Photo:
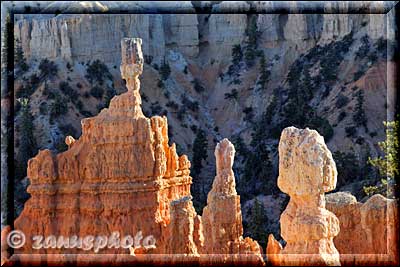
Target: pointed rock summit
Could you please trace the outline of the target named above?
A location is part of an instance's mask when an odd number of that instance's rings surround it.
[[[118,232],[121,238],[126,235],[134,236],[141,231],[143,238],[152,235],[156,241],[154,252],[160,252],[164,247],[163,233],[170,220],[170,202],[181,198],[190,194],[190,163],[185,155],[178,157],[175,145],[169,146],[167,118],[156,116],[148,119],[142,114],[141,106],[139,77],[143,69],[143,57],[141,49],[141,38],[124,38],[121,43],[122,51],[121,74],[126,81],[128,91],[112,98],[109,108],[104,109],[96,116],[82,120],[82,136],[76,140],[66,138],[69,150],[55,155],[49,150],[42,150],[28,162],[28,176],[30,180],[28,191],[31,195],[22,212],[15,222],[15,229],[23,231],[26,235],[27,244],[22,249],[16,249],[14,253],[83,253],[78,248],[60,249],[50,247],[32,251],[32,236],[37,235],[79,236],[96,235],[110,236],[114,232]],[[104,253],[130,253],[127,249],[114,247],[110,248],[106,247],[99,252]]]
[[[234,173],[232,169],[234,160],[235,149],[232,143],[228,139],[224,139],[218,143],[215,150],[216,164],[216,176],[213,183],[212,188],[208,195],[207,201],[207,205],[203,210],[202,218],[204,238],[204,247],[200,248],[201,253],[210,254],[208,258],[213,258],[217,262],[230,262],[245,260],[255,263],[263,262],[261,254],[261,248],[258,243],[250,238],[243,238],[242,216],[240,202],[240,196],[236,193]]]

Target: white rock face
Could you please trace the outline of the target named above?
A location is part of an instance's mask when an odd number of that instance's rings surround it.
[[[172,46],[172,48],[179,47],[181,52],[186,55],[191,57],[195,57],[198,53],[198,47],[199,41],[198,36],[198,26],[197,16],[193,14],[189,14],[169,15],[163,15],[164,29],[166,39],[165,46]]]
[[[165,55],[165,51],[171,49],[181,53],[186,57],[193,58],[198,57],[203,44],[207,49],[207,54],[212,58],[228,63],[232,46],[241,43],[245,38],[248,19],[248,14],[213,14],[209,15],[185,14],[129,14],[111,15],[105,14],[77,15],[63,15],[54,16],[45,15],[17,15],[14,29],[16,38],[20,40],[25,54],[28,59],[59,58],[70,61],[85,61],[99,59],[107,63],[119,65],[120,41],[122,37],[138,37],[143,39],[143,47],[144,55],[151,56],[154,63],[160,63]],[[257,18],[257,26],[261,33],[260,45],[270,42],[286,41],[298,44],[308,39],[323,42],[328,42],[336,38],[340,38],[351,32],[357,32],[364,24],[371,38],[376,39],[386,35],[386,15],[382,14],[258,14]],[[246,11],[250,9],[250,4],[244,1],[229,2],[223,1],[217,4],[205,2],[197,5],[210,7],[212,11],[241,10]],[[339,8],[344,12],[351,7],[349,2],[326,2],[325,7],[326,13]],[[256,2],[251,4],[256,10],[271,9],[282,4],[265,2]],[[374,9],[383,7],[384,3],[363,3],[366,8]],[[177,5],[188,10],[195,10],[191,2]],[[295,11],[300,8],[298,3],[290,3],[290,10]],[[205,21],[199,19],[207,17]],[[301,47],[301,51],[308,47]]]
[[[38,59],[45,58],[52,59],[61,58],[72,61],[76,60],[85,61],[98,59],[110,64],[118,64],[120,56],[120,40],[124,37],[139,37],[143,39],[143,50],[145,55],[149,55],[153,57],[154,62],[160,62],[165,55],[165,47],[170,45],[187,56],[196,56],[198,51],[197,19],[195,15],[186,15],[178,16],[153,14],[108,15],[96,14],[94,15],[61,15],[50,19],[41,17],[37,19],[23,20],[15,22],[15,38],[19,39],[27,59]]]
[[[208,41],[210,53],[214,55],[219,55],[222,59],[227,57],[228,61],[231,55],[232,46],[236,44],[240,44],[245,38],[245,33],[247,25],[247,14],[213,14],[209,17],[208,24],[208,37],[204,39]]]

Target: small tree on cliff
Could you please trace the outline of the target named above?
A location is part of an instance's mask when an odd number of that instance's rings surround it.
[[[170,66],[169,66],[168,62],[164,61],[161,66],[160,69],[160,73],[162,80],[167,80],[171,72]]]
[[[20,42],[19,39],[17,39],[15,40],[14,49],[14,61],[15,67],[19,67],[22,72],[26,72],[29,68],[29,66],[27,65],[23,50]]]
[[[50,61],[47,59],[42,59],[39,65],[40,75],[40,79],[44,80],[45,79],[50,79],[56,76],[58,72],[58,68],[56,64],[54,62]]]
[[[191,171],[194,179],[192,187],[192,192],[196,200],[194,201],[195,207],[199,209],[204,203],[205,197],[205,183],[200,176],[201,171],[202,167],[202,161],[207,159],[207,148],[208,144],[207,137],[203,129],[197,130],[195,139],[193,145],[193,155]]]
[[[260,57],[260,61],[259,62],[260,66],[259,69],[260,73],[260,77],[258,83],[261,87],[261,89],[265,89],[265,86],[266,84],[269,80],[270,72],[267,68],[267,66],[265,56],[263,52]]]
[[[30,111],[29,100],[28,98],[23,98],[19,100],[21,106],[20,113],[20,125],[19,146],[19,150],[18,157],[16,161],[16,178],[21,179],[26,176],[27,164],[28,160],[36,154],[37,150],[33,132],[34,132],[33,117]]]
[[[240,44],[237,44],[232,47],[232,64],[234,65],[238,65],[242,59],[243,57],[242,49]]]
[[[364,190],[367,195],[371,195],[376,193],[380,193],[392,198],[392,197],[399,198],[396,194],[398,190],[398,186],[395,181],[399,174],[399,158],[400,154],[399,152],[400,148],[399,143],[399,119],[395,120],[397,121],[384,122],[386,129],[386,140],[378,143],[379,146],[384,153],[384,157],[378,157],[373,159],[369,158],[369,163],[373,166],[377,168],[382,178],[380,182],[377,185],[373,186],[364,187]]]
[[[364,126],[364,127],[367,131],[367,120],[364,109],[363,105],[364,103],[364,92],[361,90],[360,90],[356,93],[357,101],[355,107],[355,112],[353,116],[353,119],[356,125],[359,126]]]
[[[259,244],[264,248],[266,247],[266,243],[267,237],[268,234],[265,226],[268,225],[268,217],[265,209],[262,203],[256,198],[255,198],[253,206],[251,210],[251,216],[249,220],[248,232],[250,237],[258,241]]]
[[[259,35],[259,32],[257,28],[257,16],[253,15],[251,15],[248,27],[246,31],[247,37],[244,56],[245,57],[245,61],[247,66],[250,67],[254,65],[254,61],[256,57],[257,39]]]

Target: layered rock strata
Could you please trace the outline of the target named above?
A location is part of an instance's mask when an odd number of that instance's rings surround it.
[[[272,262],[281,265],[340,265],[338,252],[333,243],[333,239],[339,232],[339,221],[336,216],[325,208],[325,200],[324,193],[333,190],[336,185],[337,174],[335,162],[322,137],[315,130],[305,129],[298,129],[294,127],[288,127],[283,130],[279,145],[279,168],[278,187],[290,196],[290,200],[280,219],[281,229],[281,235],[286,242],[286,246],[278,253],[280,245],[271,238],[267,246],[272,246],[267,251],[276,253],[272,257]]]
[[[226,138],[218,144],[215,151],[217,162],[217,174],[202,217],[196,214],[190,195],[190,163],[187,156],[177,156],[175,144],[168,146],[168,127],[166,117],[145,118],[141,108],[140,85],[139,76],[143,70],[143,58],[140,39],[124,38],[121,44],[122,49],[121,74],[126,81],[127,92],[113,98],[109,107],[102,110],[99,115],[82,121],[82,136],[76,140],[70,136],[66,136],[67,151],[54,156],[50,150],[43,150],[28,162],[28,176],[31,182],[28,191],[32,196],[15,222],[15,229],[25,233],[27,241],[23,247],[15,250],[14,261],[32,261],[25,256],[34,253],[44,262],[65,261],[86,262],[92,253],[105,253],[116,256],[104,260],[127,260],[126,256],[132,257],[132,261],[164,260],[171,263],[184,262],[215,262],[211,254],[224,255],[215,259],[219,263],[239,262],[264,263],[258,243],[249,238],[243,238],[242,217],[240,207],[240,199],[235,188],[235,180],[232,168],[235,150]],[[96,243],[87,250],[77,245],[71,245],[71,241],[59,240],[59,236],[69,238],[74,236],[81,239],[90,236],[103,238],[102,245],[95,251]],[[44,247],[35,249],[33,237],[39,235],[44,238]],[[124,248],[121,243],[127,244],[126,235],[131,235],[132,245]],[[110,246],[110,238],[113,234],[118,243]],[[3,240],[11,228],[7,227],[2,233]],[[48,236],[54,236],[54,240],[45,241]],[[163,256],[150,258],[148,254]],[[149,236],[155,243],[149,243]],[[8,250],[6,245],[1,251]]]
[[[261,248],[258,243],[250,238],[243,238],[243,234],[242,217],[240,203],[240,196],[237,194],[235,186],[235,178],[232,169],[235,152],[234,145],[227,139],[223,139],[216,147],[215,152],[217,173],[207,199],[207,204],[204,208],[202,217],[204,240],[204,247],[200,250],[202,254],[208,254],[209,260],[221,262],[240,261],[262,262],[261,252]]]
[[[343,192],[340,192],[326,195],[326,207],[338,217],[340,222],[340,232],[334,239],[335,247],[339,250],[341,263],[345,265],[355,264],[360,265],[382,264],[393,265],[398,265],[399,261],[398,250],[399,252],[399,227],[398,206],[395,200],[385,198],[381,195],[374,195],[368,199],[365,203],[358,202],[356,198],[349,193]]]
[[[185,155],[178,157],[174,145],[168,146],[167,118],[156,116],[149,119],[144,116],[141,109],[141,100],[139,92],[140,83],[138,77],[143,71],[143,58],[141,48],[141,39],[122,39],[122,54],[121,73],[127,84],[128,92],[115,97],[111,100],[109,108],[103,109],[98,116],[82,120],[82,136],[74,142],[68,139],[69,150],[54,156],[50,150],[43,150],[28,162],[28,176],[31,182],[28,191],[31,195],[22,213],[15,221],[15,229],[25,232],[27,242],[23,248],[16,250],[16,253],[88,253],[84,250],[43,248],[37,251],[32,251],[32,236],[37,235],[47,236],[52,235],[68,237],[75,235],[82,237],[89,235],[100,235],[109,237],[114,232],[118,232],[121,238],[126,235],[134,236],[140,232],[143,237],[153,236],[156,241],[156,248],[151,251],[157,253],[165,245],[161,243],[163,232],[170,221],[170,202],[181,198],[190,194],[191,178],[189,174],[190,163]],[[130,253],[126,248],[106,247],[100,252],[117,253]]]

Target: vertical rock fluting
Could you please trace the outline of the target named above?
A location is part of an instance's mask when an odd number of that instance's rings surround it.
[[[134,236],[141,231],[143,237],[152,235],[156,241],[156,248],[149,251],[137,250],[138,253],[164,253],[163,234],[170,219],[169,203],[190,194],[191,178],[189,174],[190,163],[185,156],[178,156],[174,145],[168,146],[168,131],[167,118],[156,116],[149,119],[144,116],[141,109],[141,101],[139,92],[140,84],[138,76],[143,72],[143,58],[141,48],[141,39],[124,38],[121,43],[122,53],[121,74],[126,81],[128,91],[113,98],[109,107],[102,110],[99,115],[82,120],[82,135],[78,140],[65,139],[70,149],[54,156],[50,150],[43,150],[28,162],[28,176],[31,183],[27,190],[32,196],[26,203],[24,209],[15,222],[15,229],[25,232],[27,244],[14,252],[19,253],[93,253],[93,250],[45,248],[38,250],[32,250],[32,236],[37,235],[47,236],[51,235],[69,237],[75,235],[82,237],[89,235],[100,235],[109,237],[115,231],[119,233],[121,238],[126,235]],[[129,249],[105,247],[100,252],[129,254]]]
[[[196,229],[195,224],[195,219],[197,215],[194,208],[191,200],[192,198],[191,196],[187,196],[177,200],[171,201],[171,221],[168,227],[169,233],[168,231],[167,237],[168,243],[165,251],[169,254],[176,255],[179,259],[182,256],[197,257],[199,256],[196,245],[195,240],[195,233]]]
[[[322,136],[319,135],[317,131],[308,129],[298,129],[294,127],[288,127],[283,130],[279,145],[279,168],[278,187],[290,196],[290,202],[281,216],[280,222],[281,226],[281,235],[287,243],[282,251],[273,257],[274,262],[283,265],[340,265],[339,254],[334,245],[333,239],[339,232],[339,221],[333,213],[325,209],[325,200],[324,193],[333,190],[336,186],[337,173],[335,164]],[[276,248],[277,244],[273,241],[270,245]],[[268,251],[275,251],[271,247]]]
[[[341,231],[334,239],[335,246],[338,250],[340,254],[340,260],[343,265],[350,265],[354,264],[361,265],[383,264],[392,265],[398,265],[399,261],[398,250],[399,252],[399,227],[398,206],[395,200],[386,198],[381,195],[373,195],[364,203],[357,202],[357,199],[349,193],[345,192],[339,192],[326,195],[326,207],[331,211],[339,218]]]
[[[240,196],[236,194],[235,179],[232,169],[235,151],[234,146],[230,143],[228,139],[223,139],[216,147],[215,152],[217,173],[207,199],[207,205],[203,210],[202,218],[204,239],[204,246],[200,252],[207,255],[205,257],[207,261],[225,262],[236,261],[241,261],[262,262],[261,249],[257,242],[249,238],[243,238],[242,216],[240,206]]]

